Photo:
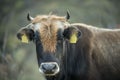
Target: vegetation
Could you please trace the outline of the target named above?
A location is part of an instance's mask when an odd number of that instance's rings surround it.
[[[17,30],[29,23],[26,18],[27,13],[30,12],[33,17],[39,14],[47,14],[51,11],[53,11],[53,13],[58,15],[63,16],[67,13],[66,12],[67,8],[70,12],[71,18],[69,22],[71,23],[74,22],[80,22],[96,26],[100,27],[111,28],[116,28],[120,26],[120,15],[119,17],[120,12],[119,7],[120,9],[120,4],[119,6],[120,1],[118,0],[1,0],[0,3],[0,80],[40,80],[44,79],[40,73],[39,74],[36,56],[36,53],[34,44],[32,42],[29,44],[24,44],[19,41],[16,37]]]

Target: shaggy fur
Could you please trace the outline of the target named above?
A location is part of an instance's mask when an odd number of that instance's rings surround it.
[[[89,61],[89,63],[88,61],[89,67],[86,69],[88,69],[88,73],[85,74],[88,74],[88,80],[119,80],[120,78],[119,76],[120,72],[120,29],[109,29],[97,28],[93,26],[88,25],[80,23],[76,23],[78,24],[71,24],[74,26],[78,27],[79,29],[82,33],[82,37],[81,38],[77,44],[80,50],[81,48],[82,47],[88,50],[88,52],[84,52],[85,55],[89,57],[89,58],[85,59]]]
[[[32,22],[33,24],[38,23],[40,22],[41,24],[40,28],[41,27],[39,31],[40,35],[41,42],[43,46],[44,50],[44,51],[51,52],[55,52],[56,48],[57,40],[57,33],[59,26],[59,24],[55,24],[58,22],[56,21],[64,22],[65,24],[66,20],[65,17],[59,17],[55,15],[51,15],[45,16],[47,15],[43,15],[35,17],[33,21]]]

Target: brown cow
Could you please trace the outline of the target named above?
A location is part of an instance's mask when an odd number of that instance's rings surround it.
[[[44,74],[47,79],[48,80],[120,80],[120,29],[116,29],[112,30],[113,29],[107,29],[99,28],[81,23],[76,23],[72,24],[68,23],[69,15],[67,12],[67,16],[63,17],[58,16],[54,15],[40,15],[34,18],[32,18],[29,14],[27,18],[31,21],[31,23],[25,27],[19,30],[18,34],[17,35],[18,39],[22,40],[23,42],[34,41],[36,48],[39,70],[42,74]]]

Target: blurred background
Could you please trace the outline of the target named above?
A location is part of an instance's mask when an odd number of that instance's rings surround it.
[[[30,12],[31,16],[35,17],[36,15],[41,14],[47,14],[52,11],[53,11],[53,13],[58,15],[61,16],[65,16],[66,14],[66,12],[67,8],[70,12],[71,18],[69,21],[71,23],[77,22],[84,23],[95,26],[99,27],[112,28],[119,28],[120,26],[120,0],[0,0],[0,80],[44,80],[44,77],[39,73],[38,68],[36,54],[35,47],[34,43],[25,44],[20,42],[16,37],[16,34],[18,30],[22,27],[26,26],[29,22],[28,22],[26,17],[28,12]]]

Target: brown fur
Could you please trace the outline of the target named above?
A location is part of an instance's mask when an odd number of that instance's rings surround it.
[[[99,69],[97,70],[104,74],[110,73],[115,74],[116,74],[120,73],[120,29],[107,29],[99,28],[84,24],[78,23],[80,24],[71,24],[78,27],[82,32],[82,38],[81,38],[83,42],[80,42],[84,44],[78,44],[81,46],[86,46],[88,49],[88,46],[91,46],[89,47],[90,51],[90,55],[91,59],[90,57],[91,64],[95,64],[95,66],[90,65],[95,68],[96,67]],[[90,71],[90,72],[90,74],[92,74],[91,72],[93,72],[94,71]],[[90,45],[86,45],[87,44],[88,44]],[[95,70],[94,68],[93,70]]]
[[[51,21],[66,21],[65,17],[61,17],[54,15],[38,15],[40,16],[36,16],[32,22],[33,23],[44,22],[45,20],[45,22],[49,20],[49,21],[53,22]]]
[[[61,17],[54,15],[47,15],[49,16],[45,15],[43,15],[35,17],[33,21],[31,22],[34,23],[39,23],[40,22],[42,26],[41,27],[39,31],[41,40],[41,42],[43,46],[44,51],[53,52],[55,52],[56,48],[57,40],[57,34],[58,26],[60,26],[56,24],[56,21],[60,21],[64,23],[65,21],[66,23],[66,21],[65,17]]]
[[[56,27],[51,25],[52,26],[49,26],[45,25],[44,27],[40,29],[40,33],[41,41],[45,52],[46,51],[55,52],[56,48],[56,45],[57,41],[56,43],[57,39],[57,33],[56,35],[57,31],[57,28]]]

